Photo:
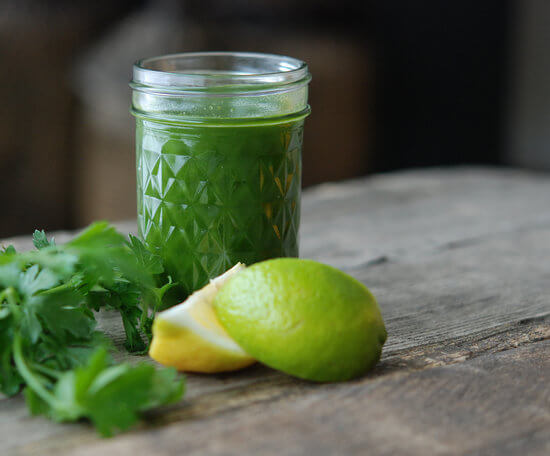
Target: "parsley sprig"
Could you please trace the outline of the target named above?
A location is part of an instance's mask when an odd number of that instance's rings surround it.
[[[163,307],[166,292],[174,285],[170,282],[159,284],[163,269],[161,259],[151,252],[133,235],[128,240],[107,223],[101,222],[92,225],[77,237],[63,245],[57,245],[42,231],[35,231],[33,239],[36,250],[18,253],[11,245],[0,253],[0,393],[11,396],[23,391],[31,413],[45,415],[57,421],[73,421],[84,418],[89,419],[104,437],[129,428],[144,410],[179,400],[184,392],[184,383],[172,369],[156,369],[150,364],[114,364],[109,354],[112,347],[105,335],[96,330],[96,314],[100,309],[115,310],[120,313],[126,337],[125,348],[131,352],[145,352],[151,339],[151,327],[155,312]]]

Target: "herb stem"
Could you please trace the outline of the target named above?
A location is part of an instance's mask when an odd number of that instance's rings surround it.
[[[15,335],[13,345],[13,355],[15,364],[18,369],[19,373],[23,378],[28,386],[47,403],[54,408],[58,401],[54,395],[47,390],[36,378],[25,362],[23,354],[22,341],[22,337],[18,331]]]
[[[31,364],[33,369],[43,374],[53,378],[57,380],[61,377],[62,373],[53,369],[47,367],[36,363],[29,363]]]
[[[42,295],[57,293],[60,291],[69,290],[74,288],[71,282],[67,282],[54,287],[47,290],[43,290],[38,293]]]
[[[13,316],[17,319],[21,317],[21,312],[17,302],[15,294],[16,292],[13,287],[7,287],[0,295],[0,301],[5,298],[7,301],[9,309]]]

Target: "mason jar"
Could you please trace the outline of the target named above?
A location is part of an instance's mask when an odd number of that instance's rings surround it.
[[[308,85],[311,78],[306,63],[294,58],[269,54],[221,52],[205,52],[168,55],[140,60],[134,65],[132,83],[132,112],[136,119],[136,140],[138,227],[140,235],[147,245],[163,259],[166,275],[179,284],[182,297],[205,285],[209,279],[220,274],[238,262],[250,264],[270,258],[298,256],[298,232],[300,220],[301,158],[304,119],[311,112],[307,103]]]

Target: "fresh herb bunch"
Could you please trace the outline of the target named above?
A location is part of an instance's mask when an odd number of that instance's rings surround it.
[[[34,232],[33,241],[37,250],[19,253],[11,245],[0,252],[0,392],[9,396],[17,394],[22,388],[30,411],[34,414],[44,414],[57,421],[72,421],[83,418],[91,420],[102,435],[107,436],[131,426],[143,410],[177,401],[183,395],[184,385],[173,369],[156,370],[152,365],[143,363],[135,365],[124,364],[114,365],[108,353],[111,345],[107,338],[96,329],[95,313],[101,309],[115,310],[120,313],[126,336],[125,347],[130,352],[146,351],[151,338],[151,327],[155,312],[162,307],[165,294],[173,285],[170,281],[160,287],[156,282],[164,270],[160,258],[152,253],[136,238],[131,236],[128,241],[109,224],[99,221],[68,243],[58,246],[41,231]]]

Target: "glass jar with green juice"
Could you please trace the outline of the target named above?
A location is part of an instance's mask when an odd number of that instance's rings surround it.
[[[191,293],[238,262],[249,264],[270,258],[298,256],[298,232],[300,219],[301,155],[304,119],[311,112],[307,102],[308,84],[311,78],[306,63],[286,56],[254,53],[205,52],[170,55],[140,60],[134,65],[132,87],[132,112],[136,119],[137,191],[139,233],[150,249],[162,256],[166,274],[179,284],[181,297]]]

